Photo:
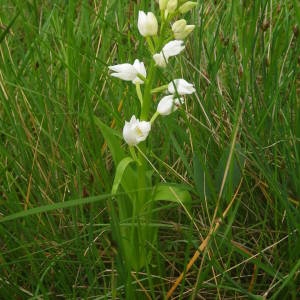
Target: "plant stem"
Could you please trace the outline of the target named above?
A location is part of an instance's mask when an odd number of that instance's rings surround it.
[[[134,148],[133,146],[129,146],[129,149],[132,157],[135,161],[139,162],[139,161]]]
[[[154,65],[154,61],[152,60],[150,65],[148,79],[145,85],[144,93],[143,98],[143,104],[141,110],[141,114],[140,119],[143,120],[147,120],[149,114],[151,102],[151,92],[153,84],[153,82],[155,78],[156,69]]]
[[[153,124],[156,119],[159,115],[160,114],[156,111],[153,115],[150,121],[151,125]]]
[[[141,90],[140,84],[136,84],[136,89],[137,95],[140,101],[141,107],[143,106],[143,98]]]
[[[152,95],[154,93],[165,91],[168,87],[168,84],[152,89],[151,91]]]

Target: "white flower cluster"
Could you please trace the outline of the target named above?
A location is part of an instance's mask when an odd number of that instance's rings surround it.
[[[155,48],[148,39],[157,38],[158,34],[159,26],[156,16],[151,12],[146,13],[139,10],[137,27],[141,35],[145,37],[149,43],[150,48],[155,65],[162,68],[166,68],[170,58],[179,54],[185,49],[184,39],[194,30],[195,25],[187,25],[186,19],[180,19],[174,22],[171,27],[173,35],[173,40],[169,41],[163,46],[159,52],[155,52],[160,43],[157,43]],[[194,93],[195,91],[194,85],[181,78],[171,81],[169,84],[157,89],[165,90],[170,94],[163,97],[158,104],[156,113],[151,120],[155,119],[156,115],[161,115],[165,116],[170,114],[176,110],[180,105],[184,103],[184,98],[181,96]],[[147,73],[143,62],[136,59],[133,64],[126,63],[110,66],[111,76],[127,81],[129,81],[138,86],[141,84],[147,84]],[[123,129],[123,137],[128,145],[133,146],[146,139],[151,129],[151,123],[154,121],[141,121],[133,115],[129,122],[125,121],[125,125]],[[162,21],[168,24],[172,18],[178,14],[184,14],[192,9],[196,6],[196,2],[181,0],[158,0],[159,6],[161,11]]]
[[[182,97],[178,97],[177,95],[181,96],[194,93],[196,91],[193,85],[193,84],[187,82],[186,80],[182,79],[176,79],[174,80],[168,84],[168,88],[167,89],[168,91],[171,95],[164,96],[160,101],[157,107],[157,112],[161,115],[168,115],[175,111],[180,105],[184,103],[184,99]]]

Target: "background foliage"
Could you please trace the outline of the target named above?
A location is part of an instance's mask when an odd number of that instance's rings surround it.
[[[300,247],[299,233],[300,225],[300,126],[299,75],[300,51],[299,40],[300,6],[296,0],[228,1],[198,1],[197,10],[186,18],[197,27],[187,43],[187,50],[169,70],[170,76],[161,80],[168,83],[173,74],[181,74],[187,81],[195,83],[197,93],[188,99],[184,108],[156,123],[149,138],[153,148],[149,158],[157,170],[155,180],[165,179],[189,186],[192,196],[191,214],[173,204],[161,203],[154,225],[159,229],[160,246],[154,250],[154,270],[130,274],[132,291],[140,298],[162,299],[209,231],[214,212],[219,217],[235,194],[235,203],[207,248],[193,266],[173,296],[182,299],[277,298],[296,299],[300,297],[299,285]],[[100,120],[121,132],[123,122],[139,109],[134,87],[108,77],[107,65],[144,58],[146,65],[151,59],[136,26],[138,9],[157,11],[155,1],[74,1],[0,0],[0,269],[0,299],[106,299],[125,298],[122,265],[116,260],[117,242],[112,239],[108,203],[114,203],[110,195],[115,167],[97,122]],[[235,147],[234,155],[222,195],[218,198],[231,145]]]

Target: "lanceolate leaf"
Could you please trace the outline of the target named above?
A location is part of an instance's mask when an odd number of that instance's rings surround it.
[[[186,204],[191,202],[191,198],[190,194],[185,187],[181,186],[182,185],[170,184],[160,184],[156,186],[156,187],[154,195],[154,201],[159,201],[161,200],[175,202],[179,204]]]
[[[125,154],[121,146],[121,136],[118,131],[115,130],[111,128],[105,124],[97,118],[94,118],[95,124],[99,127],[112,155],[115,164],[117,165],[125,156]]]
[[[121,145],[122,138],[119,132],[109,127],[97,118],[95,118],[95,124],[99,127],[111,153],[113,158],[114,163],[117,168],[123,159],[127,157]],[[115,182],[114,185],[122,183],[121,184],[125,192],[131,197],[132,195],[132,191],[136,189],[137,175],[128,164],[126,159],[119,168],[120,176],[120,182]]]
[[[130,157],[125,157],[125,158],[121,160],[117,167],[113,185],[112,190],[112,194],[115,195],[121,182],[125,171],[127,167],[128,167],[130,163],[131,163],[135,161]]]
[[[0,223],[2,223],[13,220],[26,217],[33,215],[55,210],[68,208],[82,205],[97,202],[103,201],[111,197],[110,193],[105,195],[93,196],[95,197],[81,198],[64,202],[60,202],[58,203],[41,206],[26,210],[23,210],[19,212],[0,218]]]

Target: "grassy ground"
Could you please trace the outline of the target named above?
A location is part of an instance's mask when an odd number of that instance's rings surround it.
[[[201,255],[192,265],[172,297],[176,299],[300,299],[300,210],[300,67],[300,6],[297,0],[225,1],[198,1],[198,7],[187,19],[197,27],[187,43],[187,50],[169,72],[179,74],[196,85],[197,93],[187,100],[184,108],[168,117],[159,119],[149,138],[152,148],[149,158],[159,173],[154,180],[159,181],[160,177],[189,186],[192,197],[191,217],[175,204],[161,203],[152,225],[159,229],[159,244],[153,251],[153,268],[129,274],[130,280],[122,281],[122,267],[116,259],[118,250],[117,243],[112,237],[108,202],[114,201],[110,195],[115,167],[96,120],[101,120],[121,132],[124,123],[138,108],[134,86],[108,77],[107,65],[141,59],[147,63],[151,59],[136,26],[138,9],[148,11],[157,7],[154,1],[91,1],[73,1],[0,0],[0,292],[0,299],[126,299],[125,290],[130,290],[137,299],[163,299],[179,274],[183,271],[201,243],[213,228],[212,219],[226,213]],[[225,169],[233,146],[235,150],[231,168]],[[222,184],[224,174],[228,174],[226,183]],[[232,199],[230,211],[224,211]]]

